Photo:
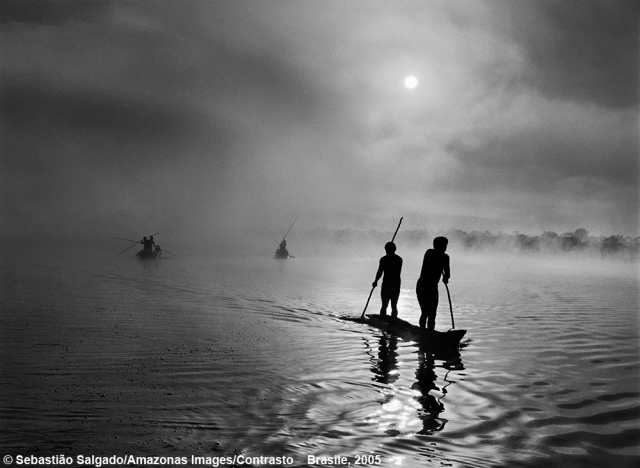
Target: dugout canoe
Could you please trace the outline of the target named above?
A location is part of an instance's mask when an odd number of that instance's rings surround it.
[[[421,344],[437,347],[447,347],[445,348],[457,347],[467,332],[463,329],[454,329],[444,332],[437,331],[429,332],[400,318],[395,318],[388,315],[382,316],[378,314],[367,314],[365,323],[371,326],[375,327],[402,338],[418,342]]]
[[[159,258],[160,251],[159,251],[140,250],[136,255],[136,257],[142,260],[154,260],[158,258]]]

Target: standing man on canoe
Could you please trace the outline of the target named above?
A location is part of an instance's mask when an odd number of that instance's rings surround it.
[[[147,239],[147,237],[143,237],[143,240],[139,243],[143,245],[143,250],[146,252],[151,253],[153,252],[153,248],[155,245],[155,241],[154,243],[153,238],[151,235],[151,239]]]
[[[380,259],[379,266],[375,279],[372,285],[375,288],[379,279],[384,275],[381,291],[382,306],[380,311],[380,315],[386,315],[388,305],[391,301],[392,317],[397,317],[398,313],[397,304],[399,297],[401,282],[402,258],[395,254],[396,246],[393,242],[388,242],[385,246],[385,250],[387,254]]]
[[[421,316],[419,320],[420,327],[429,331],[434,331],[436,315],[439,299],[438,286],[441,276],[443,283],[447,284],[450,277],[450,263],[449,256],[445,253],[449,240],[445,237],[436,237],[433,241],[434,248],[426,251],[424,257],[420,276],[417,283],[416,290],[418,300],[421,310]]]

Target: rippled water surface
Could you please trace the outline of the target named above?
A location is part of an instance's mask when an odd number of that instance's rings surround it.
[[[259,259],[225,260],[169,260],[147,263],[120,257],[81,262],[76,258],[5,259],[2,269],[1,316],[0,446],[4,454],[219,456],[227,454],[292,457],[295,466],[306,466],[308,456],[346,455],[353,464],[357,456],[379,456],[379,466],[521,467],[639,466],[640,460],[640,370],[637,265],[575,260],[552,261],[527,258],[470,257],[452,251],[451,293],[456,327],[469,330],[458,354],[443,356],[420,350],[415,344],[345,319],[361,315],[377,265],[377,260]],[[414,287],[420,259],[405,259],[399,314],[416,323],[419,313]],[[444,289],[436,327],[444,331],[452,326]],[[368,309],[375,313],[380,303],[375,292]]]

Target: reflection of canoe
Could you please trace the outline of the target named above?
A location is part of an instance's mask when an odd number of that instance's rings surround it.
[[[159,252],[144,250],[140,250],[136,255],[139,259],[148,260],[155,260],[158,256]]]
[[[457,347],[467,330],[458,329],[450,330],[446,332],[434,331],[430,333],[419,327],[399,318],[394,318],[387,315],[383,316],[376,314],[367,314],[365,323],[406,339],[418,342],[427,345],[437,347]]]

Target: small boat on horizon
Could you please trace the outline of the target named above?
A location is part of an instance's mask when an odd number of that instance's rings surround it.
[[[161,249],[160,245],[156,245],[152,237],[160,233],[156,233],[150,236],[144,238],[140,241],[125,238],[115,237],[111,238],[131,242],[133,243],[117,255],[121,255],[138,244],[143,244],[144,248],[136,253],[136,258],[143,260],[155,260],[161,258],[164,252],[176,257],[181,258],[179,256],[168,251]]]
[[[286,248],[286,241],[283,239],[275,253],[275,258],[278,259],[286,259],[290,258],[288,250]]]
[[[285,259],[294,258],[296,257],[291,256],[288,251],[286,247],[286,237],[293,226],[297,220],[298,216],[296,218],[289,229],[284,236],[282,240],[279,244],[279,246],[275,253],[275,254],[274,258],[279,259]]]

